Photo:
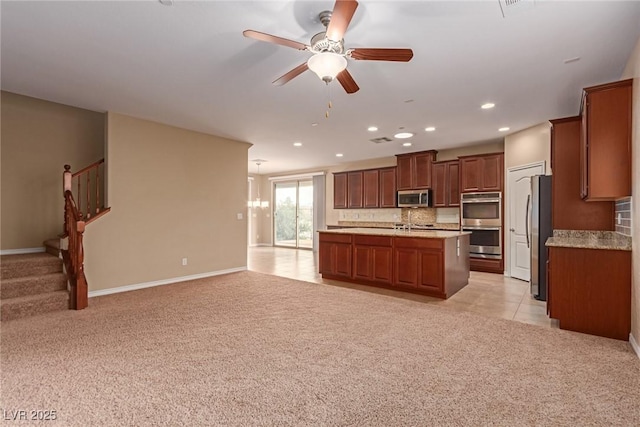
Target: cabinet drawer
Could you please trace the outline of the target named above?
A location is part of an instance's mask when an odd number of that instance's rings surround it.
[[[444,244],[444,239],[417,238],[401,237],[397,237],[395,240],[395,247],[410,248],[435,249],[442,249]]]
[[[319,234],[319,241],[322,242],[348,243],[352,243],[352,235],[348,234],[325,233],[321,232]]]
[[[353,240],[356,245],[362,245],[377,246],[392,247],[392,237],[386,236],[357,235],[354,235],[354,240]]]

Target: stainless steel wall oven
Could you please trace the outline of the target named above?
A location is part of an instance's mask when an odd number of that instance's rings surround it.
[[[465,193],[461,195],[461,223],[463,231],[468,231],[472,233],[470,237],[470,256],[475,258],[502,259],[502,194],[499,192],[483,192],[481,193]]]

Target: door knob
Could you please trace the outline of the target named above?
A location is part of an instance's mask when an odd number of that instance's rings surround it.
[[[515,229],[514,228],[510,228],[511,233],[512,232],[515,232]]]

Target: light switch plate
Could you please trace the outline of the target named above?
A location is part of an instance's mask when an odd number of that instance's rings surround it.
[[[243,218],[243,214],[241,213],[237,213],[237,218],[238,220],[242,220]]]

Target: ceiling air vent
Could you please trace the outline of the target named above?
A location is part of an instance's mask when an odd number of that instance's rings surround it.
[[[383,143],[390,142],[393,140],[387,137],[378,137],[380,138],[376,138],[369,140],[372,142],[378,144]]]
[[[499,0],[499,3],[503,17],[506,17],[513,14],[526,10],[533,8],[535,4],[535,0]]]

